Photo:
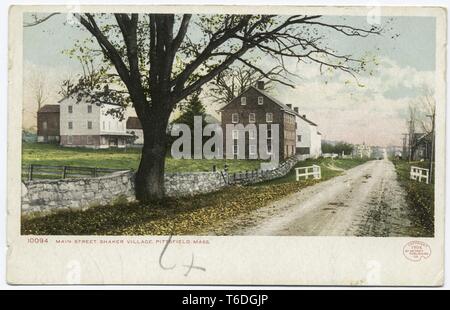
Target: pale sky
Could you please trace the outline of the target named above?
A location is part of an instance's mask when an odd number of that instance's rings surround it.
[[[435,75],[435,19],[430,17],[393,17],[392,21],[382,17],[380,23],[387,30],[383,35],[364,38],[348,37],[334,33],[323,33],[327,38],[327,43],[341,54],[351,53],[355,57],[365,55],[375,55],[379,65],[373,75],[364,74],[358,77],[358,81],[343,73],[322,74],[316,64],[290,64],[290,70],[295,72],[299,77],[294,79],[295,85],[293,89],[278,84],[272,94],[283,102],[300,108],[301,114],[305,114],[318,125],[324,139],[385,146],[391,144],[400,145],[405,126],[408,104],[421,96],[421,90],[425,84],[433,90]],[[81,69],[79,63],[62,54],[62,51],[72,47],[74,40],[88,38],[89,34],[81,28],[77,28],[65,23],[67,15],[59,15],[52,18],[43,24],[29,28],[24,28],[24,101],[24,127],[29,127],[35,123],[35,105],[29,84],[32,83],[32,76],[37,72],[44,72],[49,92],[46,104],[55,104],[59,97],[57,83],[70,73],[79,73]],[[366,17],[346,17],[326,16],[324,20],[364,27],[368,27]],[[208,111],[213,114],[220,107],[208,98],[204,98]],[[396,33],[400,36],[391,39]]]

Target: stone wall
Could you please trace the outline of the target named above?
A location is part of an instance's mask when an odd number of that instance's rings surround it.
[[[22,182],[22,213],[43,212],[72,209],[83,209],[95,205],[106,205],[111,203],[119,197],[123,197],[130,201],[135,200],[134,191],[134,172],[118,172],[107,176],[92,178],[62,179],[54,180],[35,180]],[[221,189],[227,185],[223,175],[219,172],[196,172],[194,173],[187,173],[167,174],[165,177],[165,184],[166,194],[171,197],[182,196],[187,196],[196,194],[212,192]]]
[[[123,196],[130,200],[134,200],[134,178],[132,172],[127,171],[123,172],[117,172],[110,175],[94,178],[82,178],[50,180],[35,180],[22,182],[22,213],[46,212],[59,210],[76,209],[82,209],[94,205],[105,205],[111,203],[119,196]]]
[[[35,180],[22,182],[22,213],[30,213],[34,212],[43,213],[56,210],[79,209],[84,209],[94,205],[105,205],[110,204],[119,197],[125,198],[129,201],[135,200],[134,189],[134,173],[130,171],[124,171],[105,176],[94,178],[60,179],[56,180]],[[224,172],[200,172],[165,174],[165,188],[167,196],[172,197],[188,196],[220,190],[230,184],[252,184],[277,178],[286,175],[295,165],[301,159],[297,157],[291,157],[280,164],[278,168],[271,170],[262,170],[228,174]]]
[[[272,170],[260,170],[241,172],[233,173],[229,174],[228,178],[230,184],[252,184],[270,180],[285,176],[299,161],[304,160],[300,157],[294,157],[289,158],[285,161],[281,163],[278,167]]]
[[[226,174],[222,174],[221,172],[195,172],[191,173],[187,173],[165,174],[165,187],[166,195],[171,197],[186,196],[190,196],[196,194],[213,192],[227,186],[226,180],[227,180]]]

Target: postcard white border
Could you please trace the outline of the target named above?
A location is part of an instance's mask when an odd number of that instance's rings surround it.
[[[207,271],[193,271],[186,277],[182,269],[163,270],[158,263],[163,246],[126,245],[122,246],[97,245],[93,246],[55,245],[53,241],[62,237],[48,236],[49,244],[37,245],[27,243],[27,236],[20,236],[20,191],[22,72],[22,13],[28,11],[68,11],[67,6],[15,6],[10,9],[9,48],[8,140],[8,194],[7,279],[10,284],[67,284],[73,262],[79,262],[81,269],[80,284],[221,284],[310,285],[441,285],[443,281],[445,179],[445,114],[446,86],[445,81],[447,30],[445,10],[440,8],[382,7],[382,15],[398,15],[435,16],[437,33],[436,70],[437,117],[436,122],[436,166],[442,169],[436,169],[436,199],[435,238],[379,238],[357,237],[200,237],[211,241],[208,246],[195,246],[175,245],[170,247],[164,257],[169,263],[179,266],[189,263],[193,252],[196,258],[195,263],[204,267]],[[369,7],[354,7],[236,6],[81,6],[84,11],[122,12],[151,10],[155,12],[183,12],[206,13],[219,12],[240,13],[245,12],[258,13],[277,12],[281,14],[295,14],[296,9],[309,14],[316,12],[327,15],[362,15],[368,13]],[[429,244],[433,252],[429,258],[418,263],[409,261],[403,255],[403,245],[412,240],[420,240]],[[149,237],[71,237],[65,239],[122,239],[145,240]],[[375,284],[371,278],[375,270],[379,281]],[[190,236],[177,237],[177,239],[196,239]]]

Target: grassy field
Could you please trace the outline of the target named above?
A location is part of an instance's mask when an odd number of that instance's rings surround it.
[[[299,163],[298,165],[306,165],[317,164],[322,167],[322,180],[303,180],[296,183],[293,171],[284,177],[257,185],[245,186],[231,186],[217,192],[186,198],[169,198],[147,205],[142,205],[138,203],[127,203],[119,200],[111,206],[93,207],[85,211],[65,211],[38,218],[24,217],[22,221],[22,234],[27,235],[165,235],[173,234],[178,235],[205,235],[209,234],[224,235],[230,234],[232,230],[227,225],[227,221],[239,215],[248,213],[306,187],[331,178],[343,173],[335,168],[349,169],[365,162],[366,161],[349,159],[344,160],[316,159]]]
[[[140,149],[133,148],[123,149],[111,149],[97,150],[82,148],[69,148],[63,147],[53,144],[29,143],[22,143],[22,163],[26,165],[31,164],[37,164],[59,166],[74,166],[121,169],[137,169],[140,161]],[[168,157],[166,160],[166,172],[173,172],[211,171],[214,164],[218,169],[222,170],[225,163],[227,163],[231,172],[259,169],[261,160],[207,160],[175,159]]]
[[[410,213],[415,226],[420,230],[419,235],[421,236],[430,237],[434,236],[434,184],[427,184],[415,181],[410,179],[410,169],[411,165],[424,168],[428,168],[428,163],[424,162],[409,162],[401,160],[393,160],[396,170],[398,179],[400,183],[406,191],[406,200],[411,212]]]

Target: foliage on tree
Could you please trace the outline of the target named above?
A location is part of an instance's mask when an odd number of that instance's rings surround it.
[[[278,68],[273,70],[265,75],[254,69],[246,67],[231,67],[218,74],[216,78],[211,81],[208,94],[219,104],[226,104],[243,92],[251,86],[256,86],[257,82],[263,79],[266,80],[265,85],[265,90],[268,91],[273,88],[274,83],[271,78],[278,75],[282,69]]]
[[[345,142],[338,142],[335,144],[323,141],[322,144],[322,153],[332,153],[340,155],[341,155],[343,151],[345,155],[349,155],[352,154],[354,147],[353,145]]]
[[[269,73],[278,68],[277,74],[269,79],[284,85],[294,87],[289,80],[289,69],[285,61],[292,59],[297,61],[317,64],[321,69],[342,71],[354,76],[359,72],[366,69],[367,61],[348,54],[342,54],[328,44],[327,36],[340,35],[351,37],[364,37],[381,32],[381,27],[374,25],[363,28],[341,23],[332,23],[318,15],[294,15],[290,16],[213,14],[208,15],[140,14],[106,14],[78,13],[74,17],[80,22],[76,27],[87,30],[92,36],[89,40],[97,46],[88,49],[85,42],[74,42],[77,53],[98,59],[99,65],[89,78],[81,79],[73,90],[79,101],[84,100],[101,104],[107,102],[121,103],[123,107],[132,105],[143,127],[144,139],[141,160],[136,177],[136,198],[144,202],[164,196],[164,170],[167,138],[166,131],[170,115],[180,102],[235,64],[239,64],[255,70],[267,78]],[[37,16],[24,26],[32,26],[48,19],[52,15]],[[276,63],[272,68],[264,69],[268,59]],[[115,111],[119,117],[123,110]]]
[[[200,92],[196,92],[190,96],[189,100],[185,101],[187,102],[181,106],[181,114],[177,118],[172,121],[172,124],[178,123],[180,124],[184,124],[188,125],[192,132],[194,129],[194,117],[199,115],[202,119],[202,124],[205,125],[206,110],[200,98]]]
[[[206,116],[206,110],[200,98],[200,90],[191,95],[184,103],[180,105],[181,114],[171,122],[172,127],[176,124],[185,124],[190,128],[191,132],[191,143],[194,139],[194,117],[197,116],[201,117],[202,125],[201,130],[207,125],[205,120]],[[172,143],[177,137],[170,136],[168,140],[168,148],[170,148]],[[207,137],[202,137],[203,143],[209,138]],[[192,153],[194,150],[192,147]]]

